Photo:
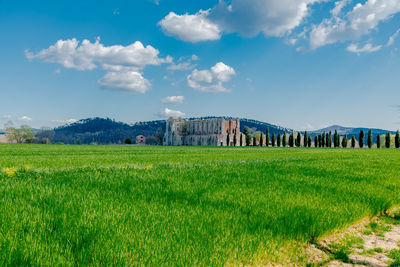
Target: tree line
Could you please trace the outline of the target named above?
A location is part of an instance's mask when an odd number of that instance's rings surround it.
[[[341,148],[349,148],[347,147],[355,148],[358,142],[359,148],[369,147],[367,148],[372,148],[374,144],[373,135],[371,130],[368,131],[366,145],[365,142],[365,131],[361,129],[357,140],[355,135],[352,135],[349,139],[347,135],[341,136],[338,133],[336,129],[332,135],[332,132],[326,132],[316,135],[313,141],[310,134],[306,131],[305,131],[303,136],[300,132],[295,133],[295,132],[279,134],[277,136],[273,133],[271,136],[268,127],[264,135],[262,132],[258,138],[256,135],[251,135],[249,129],[245,128],[243,132],[247,146],[256,146],[287,147],[285,146],[294,147],[313,147],[324,148],[328,147]],[[378,134],[375,141],[377,148],[390,148],[392,144],[392,136],[388,131],[384,136],[384,142],[381,141],[382,136]],[[400,148],[400,134],[397,130],[394,140],[394,148]],[[242,146],[242,136],[241,138],[240,146]]]

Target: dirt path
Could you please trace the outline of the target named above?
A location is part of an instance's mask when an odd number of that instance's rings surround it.
[[[391,213],[360,222],[341,233],[327,237],[310,246],[307,250],[307,254],[309,258],[310,266],[379,266],[400,266],[400,211],[391,211]]]

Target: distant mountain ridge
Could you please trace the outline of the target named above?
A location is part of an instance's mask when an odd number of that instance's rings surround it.
[[[337,125],[334,125],[329,127],[313,131],[310,131],[310,134],[315,135],[321,134],[325,132],[326,133],[330,132],[334,133],[336,129],[339,135],[358,136],[361,130],[363,130],[366,135],[370,129],[371,131],[374,136],[386,134],[388,132],[392,134],[394,134],[397,132],[382,129],[357,127],[345,127]]]
[[[147,137],[148,141],[152,143],[156,142],[155,138],[160,128],[165,133],[166,120],[160,120],[140,122],[130,124],[119,122],[109,118],[87,118],[74,123],[58,127],[54,129],[55,134],[53,142],[60,142],[68,144],[74,144],[79,141],[83,144],[97,143],[98,144],[123,143],[125,139],[129,138],[134,139],[139,135],[143,135]],[[292,132],[292,129],[282,127],[259,121],[242,118],[241,121],[241,132],[246,127],[250,128],[251,132],[261,131],[265,133],[267,128],[270,128],[270,133],[281,134],[285,131],[288,132]],[[196,120],[222,118],[227,119],[235,119],[232,117],[224,117],[208,116],[210,117],[190,118],[186,120]]]
[[[108,118],[98,118],[93,118],[83,119],[77,122],[58,127],[54,129],[54,135],[53,142],[61,142],[67,144],[74,144],[78,142],[85,144],[95,143],[100,144],[114,144],[123,143],[128,138],[135,140],[136,136],[143,135],[147,137],[148,143],[152,144],[156,144],[160,142],[156,137],[158,131],[165,132],[166,120],[160,120],[139,122],[132,124],[121,122]],[[251,119],[241,118],[241,132],[245,127],[249,127],[251,134],[260,131],[265,133],[268,127],[271,135],[283,134],[286,130],[287,133],[294,132],[293,129],[283,127]],[[367,136],[368,128],[358,128],[346,127],[334,125],[329,127],[313,131],[308,132],[312,137],[324,133],[338,131],[339,135],[358,136],[362,129]],[[196,120],[222,118],[227,119],[236,119],[233,117],[223,116],[219,117],[215,116],[207,116],[209,117],[189,118],[186,120]],[[388,132],[395,134],[395,132],[381,129],[371,129],[375,140],[377,135],[382,135]]]

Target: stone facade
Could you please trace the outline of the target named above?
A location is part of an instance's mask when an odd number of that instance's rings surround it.
[[[242,146],[245,146],[245,136],[240,131],[240,120],[238,119],[233,120],[219,119],[193,120],[188,121],[181,119],[175,119],[171,118],[167,121],[166,132],[164,138],[164,145],[175,146],[180,146],[184,145],[191,146],[240,146],[240,137],[242,134]],[[236,139],[236,144],[233,143]]]
[[[145,145],[146,143],[146,137],[142,135],[140,135],[136,137],[136,144],[141,145]]]

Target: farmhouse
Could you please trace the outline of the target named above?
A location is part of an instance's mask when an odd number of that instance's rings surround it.
[[[242,135],[242,146],[245,146],[245,136],[240,131],[240,119],[229,120],[220,118],[216,119],[196,120],[187,120],[170,118],[167,122],[165,135],[164,138],[164,145],[175,146],[187,145],[188,146],[240,146],[240,140]]]

